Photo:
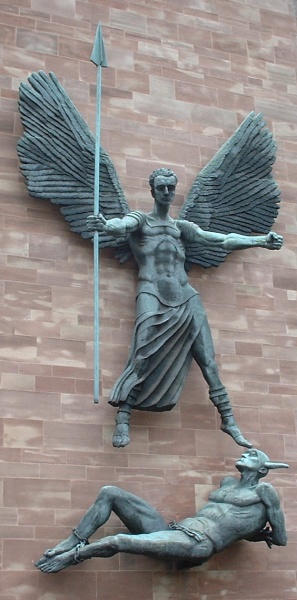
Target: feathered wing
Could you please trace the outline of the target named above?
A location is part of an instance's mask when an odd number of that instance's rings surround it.
[[[280,191],[272,175],[272,166],[275,160],[276,147],[272,135],[266,126],[261,114],[251,112],[234,133],[215,155],[202,171],[198,174],[180,212],[179,218],[191,221],[199,225],[203,229],[226,234],[233,233],[248,235],[253,232],[260,233],[268,233],[278,213],[280,197]],[[186,254],[187,264],[195,263],[205,268],[212,266],[217,266],[224,261],[229,252],[213,245],[186,242]]]
[[[94,188],[95,140],[86,123],[53,73],[47,74],[40,70],[28,78],[29,84],[22,83],[20,87],[19,106],[24,132],[18,143],[18,152],[21,164],[21,170],[26,179],[30,196],[40,199],[44,199],[60,206],[60,210],[72,230],[85,238],[92,238],[92,233],[87,229],[86,217],[94,212]],[[101,147],[100,154],[100,211],[108,219],[115,217],[122,217],[130,211],[112,161]],[[116,239],[104,233],[99,236],[99,246],[117,246],[116,254],[120,260],[126,260],[131,254],[127,238]]]

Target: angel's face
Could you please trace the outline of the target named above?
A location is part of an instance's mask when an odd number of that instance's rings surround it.
[[[154,181],[154,187],[153,196],[157,204],[168,206],[171,204],[174,198],[176,186],[176,180],[174,176],[165,177],[167,176],[158,175]]]

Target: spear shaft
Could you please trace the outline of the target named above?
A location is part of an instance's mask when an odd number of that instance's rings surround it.
[[[92,53],[90,59],[97,67],[97,84],[96,107],[96,122],[95,145],[95,159],[94,182],[94,214],[99,215],[100,173],[100,149],[101,145],[100,141],[101,133],[101,89],[102,71],[101,67],[107,67],[107,62],[103,38],[101,29],[101,25],[99,22],[97,29]],[[94,259],[94,402],[99,403],[99,382],[100,378],[99,367],[100,358],[99,353],[99,232],[95,230],[93,239]]]

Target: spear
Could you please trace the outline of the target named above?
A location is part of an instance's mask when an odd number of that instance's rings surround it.
[[[107,67],[107,61],[101,29],[101,24],[99,23],[97,29],[92,53],[90,59],[97,67],[97,83],[96,106],[96,123],[95,146],[95,160],[94,183],[94,214],[99,215],[100,170],[100,154],[101,114],[101,67]],[[99,232],[95,230],[93,239],[94,257],[94,402],[99,403]]]

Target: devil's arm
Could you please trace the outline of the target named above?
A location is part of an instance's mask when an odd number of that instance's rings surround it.
[[[249,538],[249,541],[265,541],[270,548],[272,545],[285,546],[287,543],[287,536],[284,515],[280,507],[280,502],[279,497],[275,489],[270,484],[263,482],[258,485],[256,491],[262,503],[266,506],[267,514],[267,521],[269,524],[270,528],[267,527]]]

